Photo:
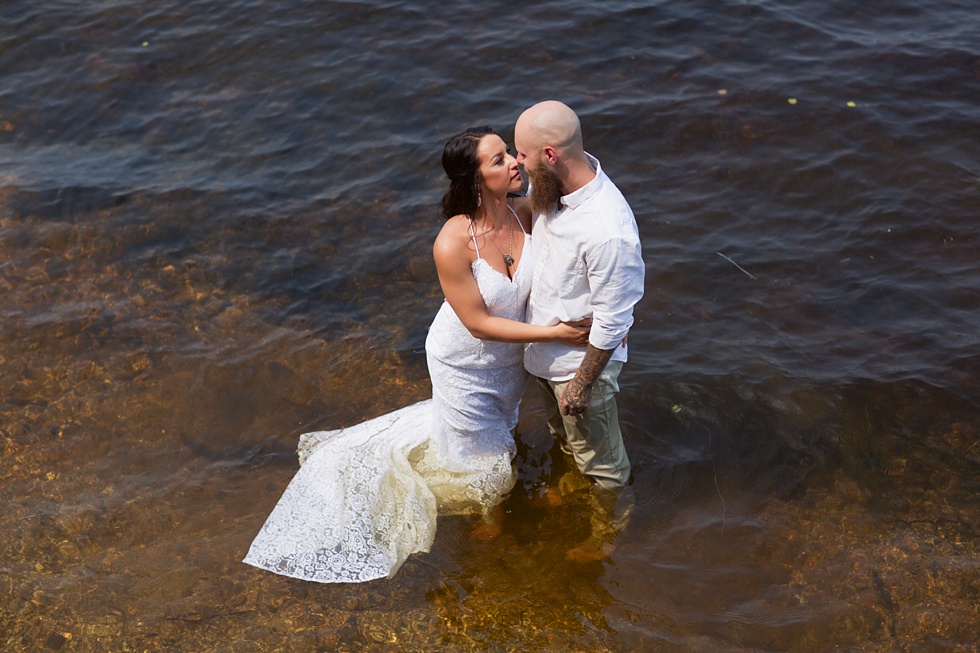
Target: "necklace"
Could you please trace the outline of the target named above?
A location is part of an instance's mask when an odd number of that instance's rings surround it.
[[[513,239],[514,235],[513,224],[513,219],[511,215],[510,228],[510,235],[509,252],[504,252],[496,242],[490,231],[485,232],[493,245],[498,249],[503,256],[506,265],[509,267],[514,264],[514,259],[511,253],[513,250]]]

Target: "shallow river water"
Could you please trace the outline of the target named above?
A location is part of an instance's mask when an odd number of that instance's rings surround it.
[[[980,15],[967,0],[852,2],[639,1],[506,3],[104,0],[87,3],[0,1],[0,649],[7,651],[977,651],[980,596],[980,273],[976,216],[980,201]],[[546,97],[563,99],[581,114],[587,147],[628,198],[637,216],[647,265],[646,296],[638,308],[619,403],[638,494],[632,519],[608,559],[584,565],[563,556],[589,532],[589,505],[573,500],[553,507],[541,499],[569,470],[547,434],[536,388],[528,389],[519,426],[518,485],[506,502],[503,534],[489,542],[473,537],[476,518],[442,518],[432,552],[412,557],[394,578],[360,585],[317,585],[260,571],[239,562],[295,470],[298,434],[353,424],[429,396],[423,343],[441,299],[430,251],[445,183],[438,161],[444,141],[467,125],[490,123],[508,139],[522,109]]]

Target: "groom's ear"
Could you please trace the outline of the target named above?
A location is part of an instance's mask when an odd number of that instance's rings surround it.
[[[552,165],[556,164],[558,157],[558,153],[555,147],[545,145],[542,149],[542,156],[548,163]]]

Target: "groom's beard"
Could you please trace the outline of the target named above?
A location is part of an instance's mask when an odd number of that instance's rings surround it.
[[[563,183],[560,177],[546,166],[542,165],[534,170],[526,170],[531,184],[530,203],[533,211],[537,213],[550,214],[556,211],[559,205],[560,198],[564,195]]]

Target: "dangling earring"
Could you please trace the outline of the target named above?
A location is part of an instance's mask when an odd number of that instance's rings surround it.
[[[479,208],[482,204],[482,192],[481,194],[478,190],[477,205]]]

